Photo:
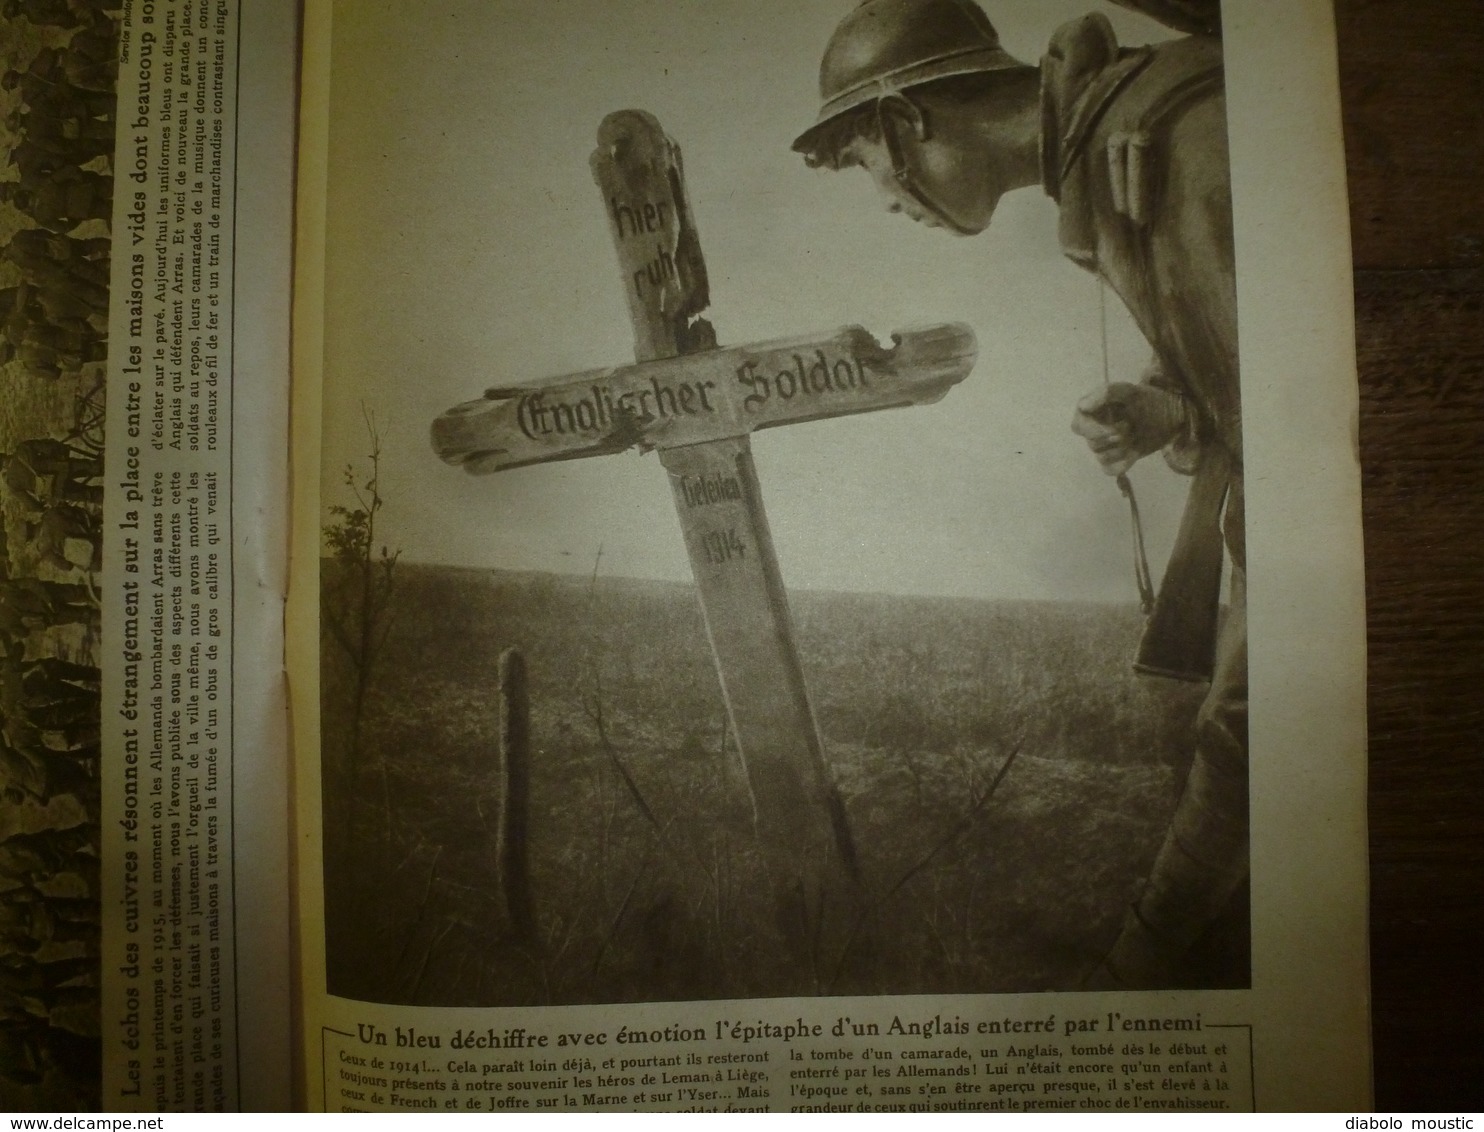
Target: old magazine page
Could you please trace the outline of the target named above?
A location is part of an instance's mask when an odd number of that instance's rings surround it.
[[[1365,920],[1363,620],[1348,236],[1328,4],[883,0],[788,3],[326,3],[307,8],[296,293],[295,503],[288,649],[295,729],[305,1102],[331,1110],[1198,1111],[1365,1107],[1369,1101]]]
[[[177,0],[61,4],[20,0],[2,12],[5,165],[0,181],[5,296],[3,462],[4,559],[0,854],[4,1026],[0,1030],[0,1110],[216,1110],[288,1104],[287,745],[280,628],[286,564],[287,329],[296,33],[291,5]]]

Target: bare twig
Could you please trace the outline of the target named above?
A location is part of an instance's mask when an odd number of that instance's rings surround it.
[[[592,966],[592,974],[597,975],[607,950],[628,910],[640,880],[647,872],[651,854],[647,853],[644,862],[633,876],[619,908],[611,921],[595,955]]]
[[[992,798],[1020,752],[1021,744],[1017,743],[987,788],[969,807],[954,825],[915,862],[905,870],[886,891],[862,907],[858,912],[837,958],[830,982],[831,987],[838,982],[846,960],[855,944],[867,916],[877,911],[915,876],[930,864],[937,855],[961,836],[977,819]]]
[[[659,829],[661,824],[608,735],[602,709],[602,695],[600,682],[595,673],[595,679],[598,683],[594,700],[584,704],[585,712],[594,725],[601,745],[623,782],[631,798],[641,813],[654,828]]]
[[[408,998],[410,1002],[416,1003],[421,986],[434,952],[439,948],[444,940],[455,925],[455,919],[448,918],[442,929],[428,945],[424,951],[418,971],[412,985]]]

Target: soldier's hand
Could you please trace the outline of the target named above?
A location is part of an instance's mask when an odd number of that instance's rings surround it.
[[[1148,384],[1114,383],[1097,390],[1080,400],[1071,425],[1073,432],[1084,438],[1106,473],[1111,476],[1123,475],[1140,459],[1170,443],[1187,426],[1186,400],[1178,394]]]

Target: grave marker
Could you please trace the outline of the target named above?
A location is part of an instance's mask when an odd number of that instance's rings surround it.
[[[637,363],[489,390],[483,399],[456,406],[433,423],[433,444],[441,458],[477,473],[640,448],[657,450],[671,484],[732,729],[748,773],[757,830],[774,869],[788,869],[799,879],[822,876],[830,858],[854,872],[855,852],[842,805],[832,785],[795,645],[792,625],[750,448],[750,433],[762,428],[937,401],[973,367],[977,348],[972,330],[961,324],[941,324],[898,333],[886,348],[860,328],[718,349],[713,329],[699,314],[709,305],[706,271],[683,180],[680,152],[650,114],[623,110],[603,120],[591,164],[607,211],[635,333]]]

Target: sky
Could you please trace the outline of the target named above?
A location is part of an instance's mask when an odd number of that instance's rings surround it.
[[[669,489],[655,454],[627,453],[473,477],[433,456],[427,430],[439,413],[494,386],[632,361],[633,341],[603,206],[587,167],[599,121],[614,109],[650,110],[683,150],[687,183],[711,284],[711,319],[723,346],[859,324],[881,337],[917,322],[966,321],[980,340],[976,370],[939,404],[772,429],[753,437],[754,455],[784,580],[790,588],[1022,599],[1135,600],[1127,505],[1069,426],[1076,400],[1104,383],[1099,284],[1060,254],[1054,205],[1036,187],[1006,196],[988,233],[960,239],[885,212],[864,173],[809,170],[788,144],[816,113],[818,56],[854,0],[558,0],[450,3],[353,0],[335,8],[326,269],[325,506],[343,501],[342,468],[368,451],[360,405],[373,412],[382,436],[382,535],[407,561],[589,574],[599,556],[602,574],[680,580],[691,576]],[[1034,63],[1058,24],[1093,9],[1107,12],[1124,43],[1147,42],[1169,34],[1149,20],[1091,0],[992,0],[986,6],[1010,52]],[[1157,579],[1172,543],[1186,484],[1154,456],[1133,470]],[[1150,353],[1113,294],[1107,295],[1109,376],[1137,381]]]

